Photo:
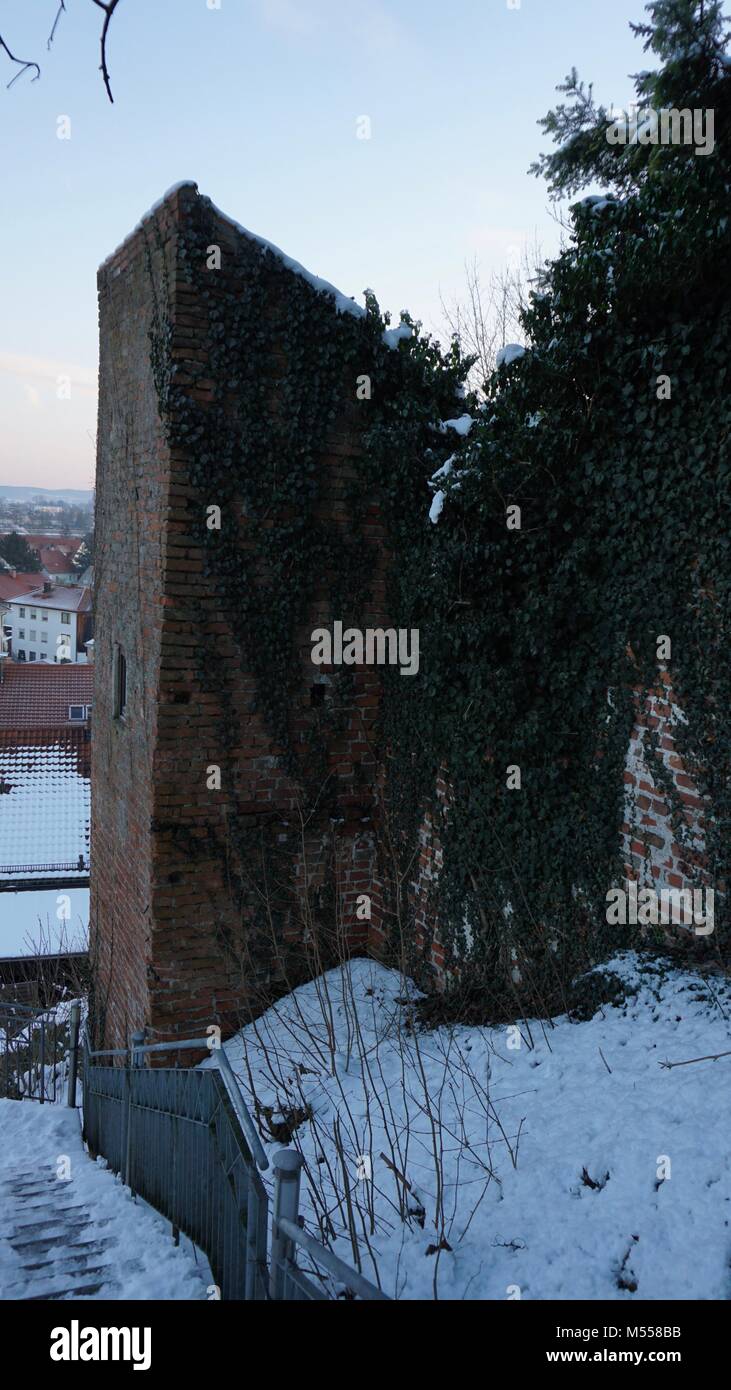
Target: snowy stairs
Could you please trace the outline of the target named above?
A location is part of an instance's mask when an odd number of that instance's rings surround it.
[[[114,1298],[118,1292],[118,1283],[111,1258],[114,1242],[104,1238],[103,1228],[110,1223],[93,1216],[86,1206],[74,1200],[73,1184],[60,1181],[55,1170],[48,1165],[29,1164],[24,1167],[5,1169],[0,1184],[0,1212],[13,1210],[12,1224],[9,1229],[0,1224],[0,1242],[5,1242],[13,1253],[9,1272],[0,1259],[0,1298],[29,1300],[68,1299],[100,1296]]]

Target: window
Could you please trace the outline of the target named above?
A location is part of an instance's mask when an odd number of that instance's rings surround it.
[[[69,721],[83,721],[85,717],[85,709],[84,705],[69,705]]]
[[[18,633],[18,638],[24,640],[25,638],[25,631],[24,629],[20,629]]]
[[[37,611],[31,609],[30,612],[30,616],[31,620],[36,620],[37,618]]]
[[[30,640],[34,640],[33,641],[37,640],[37,630],[30,629]]]
[[[48,614],[45,610],[42,614],[42,621],[44,622],[48,622]]]
[[[48,643],[48,632],[41,632],[41,643]]]
[[[127,702],[127,674],[126,659],[121,649],[118,646],[115,650],[114,688],[114,714],[116,718],[122,718],[125,713]]]
[[[67,612],[61,612],[61,623],[65,625],[70,625],[71,621],[71,615]]]
[[[21,618],[25,618],[26,614],[26,612],[25,607],[20,607],[19,614]]]
[[[93,704],[91,703],[86,706],[86,717],[87,719],[91,718],[93,708]]]
[[[17,653],[17,657],[19,661],[25,661],[26,657],[24,649],[18,649]]]
[[[29,651],[28,658],[29,662],[34,662],[36,659],[36,651]]]

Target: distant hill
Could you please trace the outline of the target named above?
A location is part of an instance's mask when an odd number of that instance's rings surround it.
[[[80,506],[91,504],[92,496],[92,491],[76,489],[52,489],[39,487],[0,485],[0,499],[16,502],[32,502],[36,500],[43,502],[61,501]]]

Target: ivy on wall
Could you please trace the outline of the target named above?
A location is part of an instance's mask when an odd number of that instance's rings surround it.
[[[184,449],[201,498],[222,508],[222,530],[207,530],[204,505],[195,522],[245,670],[256,675],[256,704],[283,762],[313,799],[321,793],[327,737],[349,706],[346,685],[312,718],[309,741],[293,735],[291,712],[303,696],[296,637],[314,591],[326,584],[334,616],[361,628],[373,554],[357,531],[365,504],[375,495],[388,528],[390,626],[420,629],[420,674],[409,680],[385,666],[381,729],[386,827],[402,869],[390,883],[390,910],[418,958],[408,894],[424,810],[430,806],[445,858],[437,887],[440,934],[450,955],[471,960],[470,980],[482,998],[496,980],[556,1003],[551,986],[623,940],[606,924],[606,888],[622,877],[623,772],[639,696],[657,688],[664,666],[685,719],[674,727],[677,749],[709,809],[699,880],[717,889],[715,951],[728,940],[731,808],[729,466],[731,403],[728,387],[731,238],[727,143],[730,77],[719,7],[669,0],[653,5],[654,23],[643,35],[662,61],[660,71],[637,79],[639,103],[714,108],[716,144],[710,155],[676,146],[607,143],[608,116],[572,77],[566,87],[573,101],[544,123],[561,145],[538,165],[558,194],[601,180],[622,195],[584,199],[571,210],[571,239],[537,285],[523,323],[529,349],[498,367],[480,403],[462,389],[470,363],[414,329],[394,347],[383,338],[387,325],[371,295],[364,318],[333,314],[333,300],[290,272],[278,258],[242,237],[228,274],[206,266],[219,224],[204,198],[181,235],[179,273],[209,311],[205,362],[172,362],[163,316],[153,324],[153,361],[172,448]],[[349,537],[318,515],[321,457],[327,430],[346,413],[365,446],[348,494],[353,530]],[[225,790],[236,807],[237,673],[220,641],[212,638],[204,650],[200,679],[225,699],[224,740],[232,752]],[[668,799],[678,841],[690,841],[687,816],[649,735],[645,753]],[[428,481],[448,460],[442,514],[430,521]],[[441,423],[465,411],[475,422],[465,437]],[[368,375],[371,399],[357,401],[355,382]],[[441,769],[450,788],[445,800],[434,797]],[[232,816],[241,862],[248,840]],[[660,657],[659,638],[670,638],[670,656]]]
[[[441,932],[453,954],[472,956],[472,981],[516,979],[533,994],[620,941],[616,927],[604,931],[607,886],[621,878],[620,827],[625,816],[623,774],[639,694],[658,688],[664,665],[685,718],[674,725],[676,747],[708,808],[705,863],[697,866],[698,880],[721,893],[731,879],[731,749],[729,505],[731,501],[729,364],[731,307],[728,118],[731,80],[719,7],[674,1],[652,6],[654,23],[642,32],[663,66],[637,80],[641,118],[653,104],[714,109],[716,149],[702,156],[687,146],[608,144],[609,114],[593,106],[573,75],[574,106],[545,122],[561,148],[541,165],[559,194],[601,177],[622,189],[622,197],[590,197],[573,206],[571,240],[545,271],[523,322],[529,349],[499,366],[466,440],[452,442],[453,469],[439,481],[446,500],[436,525],[428,523],[424,487],[414,495],[401,447],[409,426],[396,420],[371,435],[388,495],[409,496],[412,513],[396,531],[401,562],[399,623],[419,618],[423,676],[412,683],[388,677],[387,734],[402,758],[388,767],[405,823],[420,801],[432,799],[437,765],[449,768],[449,804],[435,807],[445,860],[440,878]],[[677,787],[664,776],[676,837],[689,845],[689,827]],[[714,951],[728,941],[729,896],[717,898]],[[664,772],[652,734],[645,750],[661,785]],[[671,656],[662,663],[660,637],[669,637]]]

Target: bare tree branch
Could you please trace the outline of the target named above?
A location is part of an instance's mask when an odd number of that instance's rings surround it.
[[[56,30],[61,16],[66,10],[65,0],[60,0],[59,5],[47,43],[47,49],[50,51],[55,35]]]
[[[35,61],[17,59],[0,35],[0,47],[5,51],[12,62],[19,65],[20,70],[11,81],[6,85],[9,90],[19,78],[30,68],[36,68],[36,74],[32,81],[38,80],[41,71],[39,66]]]
[[[93,0],[94,4],[104,12],[104,19],[100,40],[101,54],[100,70],[102,74],[105,88],[110,101],[113,102],[107,59],[107,40],[111,20],[120,0]],[[18,65],[19,71],[7,85],[9,89],[30,68],[36,69],[32,81],[37,81],[41,74],[40,67],[36,61],[17,59],[0,35],[0,48],[4,50],[12,62]],[[47,50],[51,49],[62,14],[67,13],[66,0],[58,0],[58,6],[47,42]]]
[[[482,280],[477,258],[465,263],[465,289],[462,296],[448,302],[440,295],[442,314],[442,332],[452,338],[457,338],[464,353],[476,360],[469,376],[469,383],[480,395],[495,366],[497,352],[510,340],[520,341],[522,337],[521,313],[528,306],[530,281],[540,262],[540,250],[537,246],[524,249],[520,264],[508,264],[504,269],[492,272],[486,284]]]
[[[119,0],[93,0],[95,4],[104,11],[105,17],[101,37],[101,60],[100,69],[102,73],[105,87],[110,101],[113,103],[110,81],[106,58],[106,45],[108,32],[111,19],[120,1]]]

